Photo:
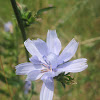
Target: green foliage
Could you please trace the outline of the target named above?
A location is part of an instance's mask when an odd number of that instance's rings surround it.
[[[22,12],[21,13],[21,17],[23,21],[25,27],[29,26],[35,22],[35,18],[36,17],[32,16],[32,12],[30,11],[26,11],[26,10]]]
[[[37,18],[41,17],[41,15],[44,12],[55,8],[55,7],[46,7],[46,8],[39,9],[33,16],[32,12],[28,10],[26,6],[21,6],[20,4],[18,4],[19,5],[18,8],[19,8],[18,10],[19,10],[22,19],[22,18],[24,26],[27,27],[30,26],[31,24],[34,24],[35,22],[37,22]],[[20,7],[19,6],[20,6]],[[21,8],[20,8],[21,7]]]
[[[35,17],[41,16],[40,15],[44,12],[55,8],[56,7],[48,7],[46,8],[45,8],[38,10],[36,14],[35,13]]]
[[[74,77],[73,79],[70,75],[70,73],[65,74],[65,72],[62,73],[55,77],[53,78],[55,79],[61,83],[64,88],[65,88],[66,83],[68,85],[76,83],[74,81]]]
[[[10,96],[9,93],[5,92],[7,91],[5,90],[0,89],[0,94],[6,95],[8,98]]]

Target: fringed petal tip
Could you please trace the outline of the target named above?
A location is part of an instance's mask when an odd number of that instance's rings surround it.
[[[76,73],[76,72],[80,72],[84,70],[88,67],[87,63],[87,59],[85,58],[80,58],[82,59],[78,59],[71,61],[67,62],[59,66],[57,70],[59,72],[67,72],[65,73],[69,72]]]
[[[32,71],[37,70],[41,70],[42,69],[42,65],[38,64],[34,64],[29,62],[25,63],[23,63],[16,66],[15,67],[17,76],[18,75],[28,75],[28,73],[30,73]]]
[[[56,34],[56,30],[48,30],[48,34],[49,33],[55,32]]]
[[[49,52],[54,53],[57,55],[59,55],[59,53],[61,50],[61,43],[58,37],[57,36],[56,30],[48,30],[47,36],[47,40],[46,41],[49,51]]]

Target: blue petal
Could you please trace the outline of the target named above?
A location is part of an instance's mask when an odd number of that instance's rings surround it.
[[[48,30],[47,37],[47,44],[49,51],[49,52],[56,53],[54,54],[59,55],[59,53],[61,50],[61,43],[57,36],[56,31],[57,30]]]
[[[32,41],[29,39],[27,39],[24,43],[25,46],[29,53],[33,56],[37,56],[39,59],[41,61],[45,63],[43,59],[43,55],[41,55],[41,54],[33,42],[34,41]],[[42,48],[41,47],[41,49],[42,49]]]
[[[51,77],[46,76],[46,74],[42,76],[41,80],[45,83],[46,87],[52,91],[54,91],[53,84],[54,86],[53,78]]]
[[[32,72],[28,73],[26,80],[27,81],[32,81],[37,80],[45,73],[41,73],[41,70],[33,70],[35,71],[30,71]]]
[[[58,64],[62,64],[62,63],[67,61],[71,59],[73,57],[77,50],[78,46],[78,43],[74,40],[76,39],[72,39],[70,42],[65,48],[60,55],[58,59]]]
[[[42,63],[38,58],[37,56],[32,56],[32,57],[28,59],[34,64],[42,64]]]
[[[39,39],[35,40],[33,40],[33,42],[38,50],[41,54],[41,55],[46,56],[48,55],[48,49],[47,45],[43,40]]]
[[[53,71],[52,72],[50,71],[45,73],[44,74],[41,78],[42,81],[43,79],[43,81],[47,79],[52,78],[59,75],[60,73],[61,72]]]
[[[30,72],[34,70],[38,70],[37,69],[39,70],[43,68],[43,66],[41,65],[35,65],[31,63],[24,63],[20,64],[16,66],[15,65],[16,70],[16,74],[19,75],[26,75]]]
[[[42,85],[41,93],[40,93],[40,100],[52,100],[53,99],[53,92],[54,92],[54,82],[48,83],[47,84],[46,83],[43,83],[43,85]],[[48,88],[48,87],[50,87]],[[50,89],[49,88],[50,88]]]
[[[53,53],[50,53],[47,57],[47,61],[50,62],[48,63],[52,65],[52,69],[56,68],[57,66],[57,58],[58,56]]]
[[[65,73],[72,72],[73,73],[80,72],[86,69],[88,66],[86,62],[87,62],[87,59],[83,58],[79,59],[78,59],[68,62],[67,62],[63,64],[58,66],[57,71],[60,72],[67,72]]]

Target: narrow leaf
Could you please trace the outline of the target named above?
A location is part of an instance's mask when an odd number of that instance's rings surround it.
[[[48,7],[46,8],[45,8],[38,10],[35,16],[37,17],[38,16],[44,12],[55,8],[56,7]]]

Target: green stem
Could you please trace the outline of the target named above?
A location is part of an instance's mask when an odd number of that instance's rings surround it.
[[[28,100],[32,100],[31,99],[34,93],[34,82],[32,82],[32,88],[30,98],[29,96]]]
[[[22,21],[20,13],[17,7],[16,1],[14,0],[10,0],[15,14],[18,24],[22,34],[23,40],[24,42],[26,39],[26,35],[23,23],[23,19]],[[25,48],[26,53],[27,61],[29,61],[29,54]]]
[[[17,66],[19,62],[18,60],[18,56],[19,52],[18,47],[18,33],[17,32],[19,31],[17,25],[15,28],[16,31],[15,36],[16,48],[16,62]]]

